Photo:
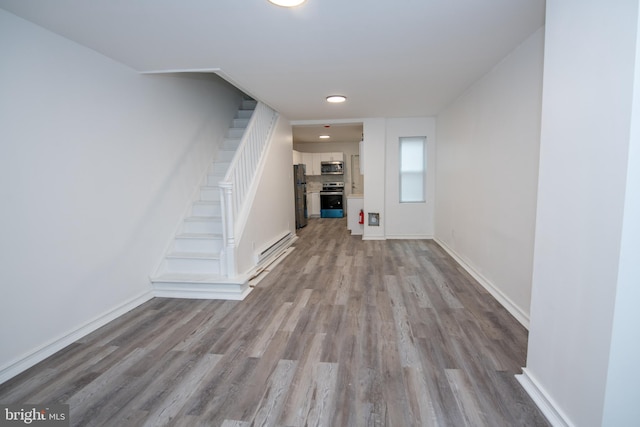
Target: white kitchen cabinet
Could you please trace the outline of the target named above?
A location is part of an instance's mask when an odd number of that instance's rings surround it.
[[[295,165],[303,163],[302,158],[302,153],[298,152],[300,151],[293,150],[293,165]]]
[[[344,154],[340,152],[312,153],[300,152],[300,159],[299,163],[305,164],[306,168],[306,175],[321,175],[321,163],[324,161],[344,161]]]
[[[314,161],[314,169],[315,175],[321,175],[321,163],[326,160],[324,159],[325,153],[314,153],[313,157]]]
[[[312,192],[307,194],[308,198],[308,206],[307,204],[308,212],[308,217],[320,217],[320,192]]]
[[[321,162],[326,161],[330,161],[331,159],[331,153],[317,153],[318,155],[318,161]]]
[[[306,153],[302,152],[301,155],[301,163],[306,165],[306,175],[320,175],[320,174],[319,166],[316,174],[316,170],[314,166],[314,153]]]

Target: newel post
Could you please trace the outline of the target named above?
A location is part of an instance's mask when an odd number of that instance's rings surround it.
[[[236,275],[235,256],[235,237],[234,233],[235,223],[233,208],[233,182],[220,182],[219,185],[221,193],[221,202],[223,241],[224,245],[222,253],[221,266],[221,273],[228,277],[232,277]]]

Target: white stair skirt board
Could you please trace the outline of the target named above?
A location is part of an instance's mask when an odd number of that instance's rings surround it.
[[[523,373],[515,376],[521,385],[553,427],[573,427],[574,425],[558,407],[555,403],[548,395],[544,389],[529,372],[526,368],[522,368]]]

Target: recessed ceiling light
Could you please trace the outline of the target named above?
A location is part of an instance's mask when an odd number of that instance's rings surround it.
[[[276,5],[284,7],[294,7],[299,5],[305,2],[307,0],[267,0],[270,2]]]
[[[330,137],[330,135],[320,135],[319,138],[322,139],[329,139]]]
[[[327,102],[334,103],[341,103],[346,101],[346,97],[342,95],[331,95],[326,98]]]

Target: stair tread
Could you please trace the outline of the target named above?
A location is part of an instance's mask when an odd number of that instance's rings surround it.
[[[221,203],[221,201],[217,200],[198,200],[192,203],[195,205],[220,205]]]
[[[167,258],[171,258],[176,259],[176,258],[183,259],[207,259],[214,260],[220,258],[219,254],[212,253],[192,252],[172,252],[167,254]]]
[[[176,235],[176,238],[191,239],[220,239],[222,238],[222,234],[218,233],[183,233]]]
[[[186,283],[217,283],[226,284],[233,283],[242,284],[246,282],[248,278],[245,276],[240,276],[232,278],[217,274],[197,273],[165,273],[151,278],[151,282],[164,282],[173,283],[177,282]]]
[[[185,217],[185,221],[217,221],[221,220],[221,216],[190,216],[186,218]]]

